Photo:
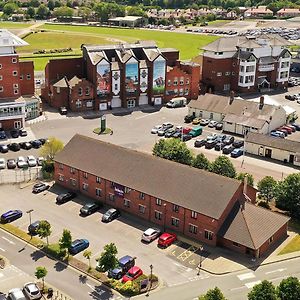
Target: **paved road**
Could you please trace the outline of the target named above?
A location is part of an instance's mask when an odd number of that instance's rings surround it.
[[[88,279],[84,280],[81,274],[71,268],[68,268],[62,264],[47,258],[42,252],[36,250],[24,242],[17,239],[4,231],[0,230],[0,242],[1,246],[0,253],[9,259],[11,263],[13,263],[15,269],[30,275],[33,276],[36,266],[44,266],[48,271],[46,282],[59,289],[72,298],[77,300],[92,299],[106,300],[111,299],[117,300],[124,299],[109,289],[95,281]],[[2,289],[1,280],[0,281],[0,290]]]

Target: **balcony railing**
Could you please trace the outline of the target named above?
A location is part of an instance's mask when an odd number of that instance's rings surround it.
[[[258,70],[261,72],[269,71],[273,71],[275,67],[274,68],[274,64],[269,64],[271,65],[260,65],[258,66]]]
[[[0,117],[4,117],[17,116],[23,116],[23,113],[18,113],[14,112],[16,113],[0,113]]]

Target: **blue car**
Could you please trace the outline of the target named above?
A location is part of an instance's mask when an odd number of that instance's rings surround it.
[[[7,137],[4,131],[0,131],[0,139],[6,139]]]
[[[17,219],[22,217],[22,211],[20,210],[11,210],[1,215],[1,223],[8,223],[13,221]]]
[[[244,151],[243,148],[238,148],[234,149],[231,153],[231,157],[236,158],[242,156]]]
[[[69,252],[74,255],[84,250],[89,247],[89,241],[86,239],[75,239],[77,240],[73,241],[69,249]]]
[[[114,269],[108,271],[108,277],[111,278],[117,279],[121,279],[126,272],[135,265],[135,257],[132,257],[128,255],[125,256],[119,259],[118,263],[118,267],[117,267]],[[96,268],[97,270],[101,270],[97,264]]]

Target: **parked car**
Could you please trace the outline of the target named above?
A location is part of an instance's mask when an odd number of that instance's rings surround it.
[[[202,140],[196,140],[194,143],[194,147],[201,147],[205,145],[206,141],[205,139],[200,139]]]
[[[7,137],[4,131],[0,131],[0,139],[6,139]]]
[[[8,299],[13,300],[27,300],[23,292],[20,288],[13,288],[15,289],[11,289],[8,293]]]
[[[69,247],[69,252],[73,255],[78,253],[84,250],[89,247],[89,241],[86,239],[75,239],[71,244],[70,249]]]
[[[215,140],[208,140],[207,142],[206,140],[205,147],[206,149],[210,149],[214,148],[217,143],[217,141]]]
[[[195,118],[192,120],[192,124],[195,125],[199,125],[201,120],[201,118],[197,118],[199,117]]]
[[[7,298],[5,294],[1,292],[0,293],[0,300],[7,300]]]
[[[0,169],[5,169],[6,167],[6,160],[4,158],[0,158]]]
[[[168,129],[165,133],[165,137],[167,138],[171,138],[174,134],[176,131],[175,129],[172,128]]]
[[[275,137],[284,138],[285,136],[283,132],[276,131],[272,131],[271,133],[270,131],[270,136]]]
[[[148,228],[142,235],[141,240],[146,242],[150,242],[156,239],[161,233],[161,231],[159,229],[155,228]]]
[[[157,134],[158,132],[162,127],[162,125],[156,125],[151,129],[151,133],[153,134]]]
[[[117,279],[117,280],[122,278],[123,275],[131,268],[135,265],[135,257],[132,257],[128,255],[125,255],[125,256],[119,259],[118,261],[118,265],[117,267],[113,269],[108,271],[108,277],[111,278]],[[101,269],[99,265],[97,263],[96,268],[96,269],[100,271]]]
[[[235,158],[239,157],[243,155],[243,148],[238,148],[234,149],[231,153],[231,157]]]
[[[19,132],[19,136],[23,137],[27,136],[27,131],[24,129],[20,129]]]
[[[208,125],[208,127],[213,128],[218,124],[218,122],[213,120],[211,120]]]
[[[86,203],[82,208],[81,206],[80,213],[80,214],[85,216],[90,215],[94,213],[99,210],[99,209],[102,205],[102,203],[98,202],[99,203],[92,202],[88,202],[90,203]]]
[[[40,140],[34,140],[29,142],[31,143],[31,144],[33,148],[37,149],[41,147],[42,146],[42,142],[41,144]]]
[[[295,130],[300,131],[300,124],[292,123],[290,124],[292,125],[297,129]]]
[[[287,127],[291,129],[293,133],[294,132],[296,131],[296,127],[292,126],[294,125],[288,124],[284,126]]]
[[[217,135],[216,140],[218,142],[223,142],[227,137],[227,135],[223,134],[219,134],[221,135]]]
[[[282,132],[286,137],[288,135],[288,131],[287,130],[282,128],[278,128],[276,131]]]
[[[214,133],[208,136],[207,137],[206,139],[207,141],[214,140],[216,139],[218,135]]]
[[[163,127],[162,127],[158,130],[157,135],[160,136],[164,136],[166,132],[169,128]]]
[[[24,293],[30,300],[41,299],[42,297],[41,291],[40,290],[36,284],[32,282],[28,282],[30,283],[26,283],[23,288]]]
[[[42,166],[43,162],[45,161],[44,157],[39,157],[38,156],[37,161],[38,166]]]
[[[143,273],[143,271],[137,266],[133,266],[133,267],[129,269],[127,273],[122,277],[122,282],[124,283],[128,281],[132,281],[136,279],[142,275]]]
[[[43,146],[48,140],[49,139],[43,138],[39,138],[38,140],[40,141]]]
[[[167,129],[172,128],[173,128],[174,125],[173,124],[169,122],[166,122],[162,124],[162,127]]]
[[[34,185],[33,188],[32,193],[39,193],[49,189],[51,187],[47,184],[43,183],[38,183]]]
[[[32,236],[33,235],[37,234],[37,231],[41,222],[41,220],[38,220],[32,223],[28,226],[28,234],[29,232]],[[48,223],[48,221],[44,220],[43,221]]]
[[[10,169],[15,169],[17,165],[15,159],[8,159],[7,162],[7,168]]]
[[[11,137],[14,138],[18,138],[19,136],[19,130],[13,129],[15,130],[11,130],[10,133]]]
[[[220,151],[224,148],[225,144],[222,142],[217,142],[217,143],[214,148],[216,151]]]
[[[7,153],[9,149],[7,145],[0,145],[0,152],[3,153]]]
[[[66,107],[60,107],[59,109],[59,113],[62,115],[66,115],[67,113],[68,112]]]
[[[183,142],[185,142],[193,138],[192,137],[190,134],[183,134],[181,138]]]
[[[19,143],[19,144],[22,149],[29,150],[33,147],[32,146],[29,142],[23,142]]]
[[[1,223],[8,223],[13,221],[22,217],[22,211],[20,210],[10,210],[5,213],[1,215]]]
[[[225,145],[229,145],[233,143],[234,141],[234,137],[232,136],[227,136],[223,141]]]
[[[224,146],[224,148],[222,149],[222,153],[225,154],[229,154],[235,149],[233,145],[228,145]]]
[[[205,126],[209,124],[210,120],[208,119],[201,119],[200,124],[201,126]]]
[[[166,232],[164,233],[159,237],[158,242],[158,246],[163,247],[165,248],[169,246],[174,242],[176,241],[177,237],[176,235],[171,233],[166,233]]]
[[[119,210],[118,210],[114,208],[111,208],[104,213],[106,214],[103,214],[102,218],[102,222],[110,222],[115,219],[119,217],[120,217],[120,214]]]
[[[17,159],[17,164],[18,168],[24,168],[28,167],[28,163],[27,162],[23,156],[19,156]]]
[[[27,157],[27,162],[29,167],[35,167],[37,164],[37,162],[34,156],[30,155]]]
[[[187,123],[188,123],[192,122],[195,118],[195,116],[193,115],[186,115],[184,118],[184,122]]]
[[[182,130],[182,133],[185,134],[189,134],[192,129],[193,128],[188,127],[184,127]]]
[[[173,135],[172,137],[175,138],[181,138],[181,134],[182,135],[180,131],[176,131]]]
[[[290,134],[294,131],[292,129],[286,126],[282,126],[279,128],[280,130],[283,129],[285,130],[289,133],[287,134]]]
[[[12,151],[16,152],[20,150],[20,145],[17,143],[11,143],[7,145],[8,149]]]
[[[215,125],[215,129],[220,130],[224,129],[223,128],[223,123],[218,123]]]
[[[244,141],[242,140],[235,140],[232,144],[235,148],[239,148],[243,146],[244,145]]]
[[[58,204],[62,204],[67,202],[75,198],[78,195],[74,192],[70,191],[69,192],[60,194],[56,197],[56,203]]]
[[[188,134],[192,136],[192,137],[196,137],[200,135],[201,135],[203,130],[201,126],[196,126],[198,127],[194,127]]]

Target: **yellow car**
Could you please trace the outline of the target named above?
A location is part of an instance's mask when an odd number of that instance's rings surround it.
[[[201,118],[195,118],[192,122],[193,125],[197,125],[200,124]]]

